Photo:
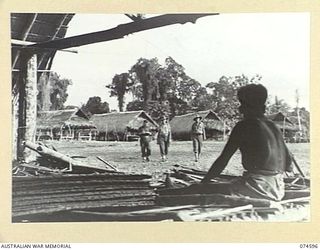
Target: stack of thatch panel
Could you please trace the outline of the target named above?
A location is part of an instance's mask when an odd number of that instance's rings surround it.
[[[149,207],[154,205],[155,194],[149,183],[150,176],[118,173],[107,173],[103,174],[64,175],[58,176],[18,177],[13,177],[13,191],[12,212],[13,218],[45,213],[50,213],[73,210],[102,209],[105,211],[111,211],[123,208],[134,208]]]
[[[194,205],[193,209],[176,210],[178,219],[185,221],[241,221],[245,220],[262,221],[302,221],[309,220],[310,212],[310,179],[299,176],[294,176],[285,178],[285,196],[283,200],[279,202],[269,200],[210,193],[200,193],[198,187],[206,172],[199,170],[176,165],[172,172],[167,175],[165,183],[163,187],[158,189],[158,195],[156,203],[159,206],[181,206]],[[211,183],[226,184],[233,180],[235,176],[222,175],[213,179]]]

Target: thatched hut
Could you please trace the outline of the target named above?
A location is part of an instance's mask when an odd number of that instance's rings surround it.
[[[70,109],[66,110],[44,111],[38,112],[37,123],[37,129],[36,138],[37,140],[46,139],[58,139],[56,140],[65,139],[84,139],[91,140],[95,138],[96,132],[96,128],[93,124],[81,109]]]
[[[99,114],[94,114],[91,118],[91,120],[98,130],[98,134],[97,138],[100,140],[133,140],[138,138],[137,134],[138,130],[143,124],[143,120],[148,120],[150,124],[151,130],[155,131],[158,125],[146,112],[142,111],[128,111],[126,112],[119,112]]]
[[[172,133],[172,138],[176,140],[189,140],[191,135],[190,130],[191,132],[191,127],[194,122],[193,118],[198,114],[203,118],[202,120],[205,125],[207,139],[223,140],[225,135],[228,130],[224,123],[216,113],[210,110],[205,111],[200,111],[196,113],[191,113],[179,116],[175,116],[170,122]]]
[[[274,122],[278,127],[281,131],[285,140],[288,141],[292,141],[292,139],[295,135],[298,129],[290,120],[288,117],[281,112],[276,113],[272,114],[266,116],[266,117]]]

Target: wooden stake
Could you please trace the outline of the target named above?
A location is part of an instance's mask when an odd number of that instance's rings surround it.
[[[116,171],[120,171],[115,167],[113,166],[109,163],[101,158],[102,157],[97,156],[97,159],[101,161],[111,168]]]

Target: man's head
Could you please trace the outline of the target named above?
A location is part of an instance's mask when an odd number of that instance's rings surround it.
[[[267,99],[268,95],[267,90],[263,85],[259,84],[250,84],[239,88],[237,95],[241,105],[238,110],[245,115],[248,114],[257,116],[262,115],[265,111],[265,103]]]
[[[163,116],[160,118],[160,120],[162,123],[166,123],[168,121],[167,117]]]
[[[202,118],[201,116],[197,114],[194,118],[193,120],[197,122],[200,122]]]

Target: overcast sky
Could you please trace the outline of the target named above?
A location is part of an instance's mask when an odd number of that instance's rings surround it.
[[[309,13],[259,13],[257,14],[223,14],[199,18],[195,24],[189,23],[182,25],[178,24],[132,34],[122,39],[78,47],[78,54],[58,52],[54,60],[52,70],[56,71],[62,77],[72,79],[73,85],[68,88],[69,96],[66,105],[80,105],[86,102],[90,96],[100,96],[103,101],[107,101],[112,109],[117,109],[117,103],[115,98],[110,98],[105,85],[110,84],[114,75],[128,71],[131,67],[141,57],[149,59],[157,57],[162,65],[166,57],[170,56],[180,64],[184,66],[187,74],[197,80],[203,85],[213,81],[218,81],[221,76],[235,76],[243,74],[249,77],[258,74],[262,76],[262,82],[268,89],[270,95],[283,99],[292,106],[295,106],[295,90],[299,89],[300,99],[300,105],[309,108],[309,48],[310,26]],[[80,34],[112,28],[122,23],[131,22],[129,18],[123,15],[89,14],[76,14],[69,24],[67,36],[72,36]]]

